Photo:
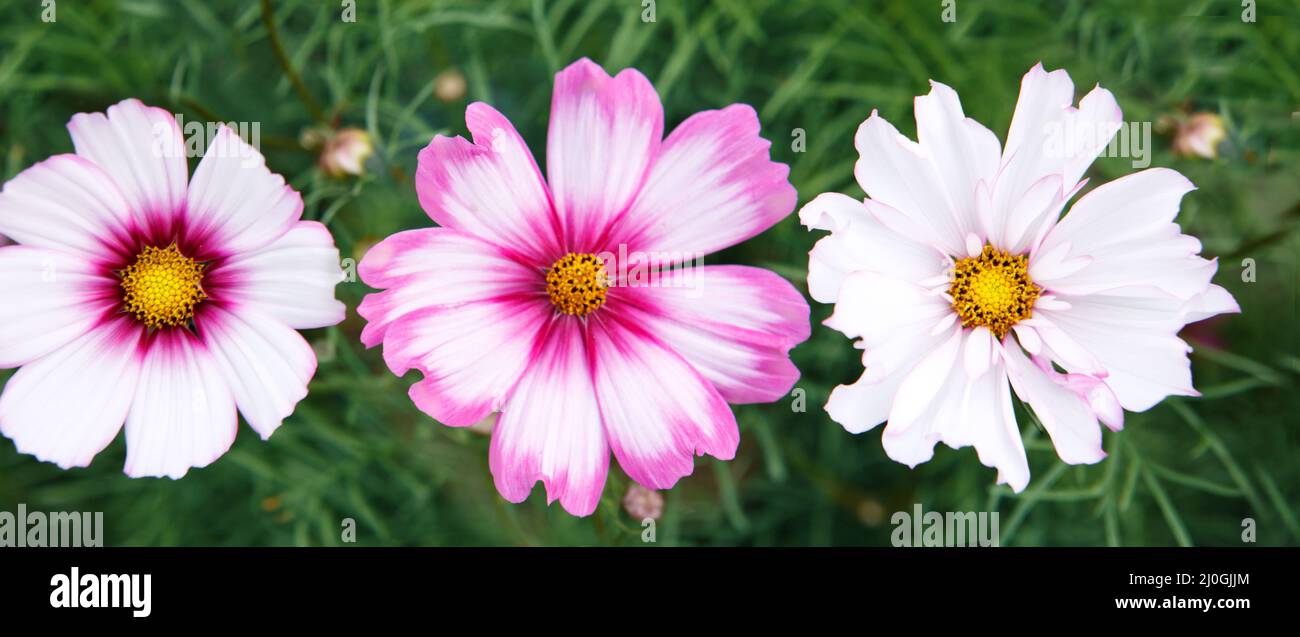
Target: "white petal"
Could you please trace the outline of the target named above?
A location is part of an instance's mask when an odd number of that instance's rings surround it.
[[[859,128],[854,141],[860,156],[854,168],[857,181],[873,200],[884,204],[906,217],[910,224],[901,227],[908,237],[916,242],[940,248],[948,254],[959,254],[964,246],[964,237],[974,229],[974,220],[958,215],[949,199],[941,176],[923,148],[899,134],[895,128],[874,112]]]
[[[140,227],[153,229],[161,234],[167,234],[175,215],[182,210],[187,192],[188,164],[181,130],[173,114],[161,108],[147,106],[135,99],[127,99],[107,109],[106,113],[82,113],[73,116],[68,126],[77,155],[92,161],[107,173],[122,193]]]
[[[91,262],[117,261],[129,256],[134,247],[129,231],[133,223],[128,205],[117,187],[102,169],[87,159],[74,155],[57,155],[28,168],[6,183],[0,197],[0,233],[21,244],[38,247],[75,251]]]
[[[0,367],[14,367],[27,363],[64,345],[87,332],[114,308],[117,281],[106,277],[101,270],[76,253],[23,245],[12,245],[0,248],[0,297],[5,299],[0,307]]]
[[[253,251],[269,244],[279,238],[299,220],[303,207],[301,196],[278,175],[268,169],[260,152],[245,142],[230,127],[222,126],[195,171],[186,206],[187,234],[206,246],[206,250],[224,255]]]
[[[915,98],[914,107],[917,124],[918,144],[926,150],[942,180],[955,214],[968,234],[978,228],[975,196],[978,182],[992,183],[997,173],[1001,157],[1000,143],[992,132],[974,120],[965,116],[957,92],[945,85],[931,80],[931,93]],[[981,243],[985,237],[981,233],[979,237]]]
[[[14,441],[18,451],[65,468],[87,466],[93,457],[115,438],[125,419],[134,394],[140,370],[138,346],[143,329],[126,319],[117,319],[103,324],[63,347],[19,369],[9,380],[0,399],[0,431]]]
[[[127,455],[125,470],[130,477],[168,477],[179,480],[192,467],[205,467],[228,451],[236,438],[237,424],[235,401],[221,374],[220,368],[202,342],[187,332],[169,330],[156,333],[144,356],[139,381],[126,423]]]
[[[1032,407],[1036,416],[1049,433],[1058,454],[1063,461],[1070,464],[1089,464],[1098,462],[1106,456],[1101,445],[1101,427],[1087,402],[1077,394],[1053,380],[1049,373],[1035,365],[1021,353],[1018,347],[1010,346],[1003,350],[1012,385],[1021,399]]]
[[[932,458],[934,445],[941,439],[943,429],[958,423],[958,409],[965,380],[957,361],[963,338],[962,330],[955,327],[944,344],[931,352],[910,371],[895,395],[882,441],[885,451],[890,458],[913,467]]]
[[[307,385],[316,370],[317,361],[311,347],[298,333],[271,317],[247,308],[241,308],[238,315],[211,304],[195,320],[204,343],[213,355],[242,415],[252,428],[264,439],[269,438],[307,393]]]
[[[986,327],[977,327],[967,335],[963,352],[963,366],[970,381],[978,380],[988,369],[991,362],[991,354],[994,341],[992,333]]]
[[[208,274],[204,285],[224,287],[221,298],[253,307],[296,329],[309,329],[338,324],[344,317],[346,307],[334,297],[334,288],[342,279],[338,250],[326,226],[314,221],[300,221],[273,243],[253,252],[236,255]]]

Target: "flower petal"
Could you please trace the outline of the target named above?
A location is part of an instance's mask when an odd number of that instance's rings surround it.
[[[731,403],[770,402],[786,396],[800,375],[788,356],[790,348],[808,338],[810,332],[808,304],[789,282],[768,270],[739,266],[710,266],[683,269],[694,280],[680,286],[611,288],[611,305],[618,303],[618,311],[632,313],[627,317],[683,357]]]
[[[85,466],[116,437],[127,415],[140,371],[138,347],[143,330],[127,319],[116,319],[101,325],[61,348],[20,368],[8,381],[0,398],[0,432],[14,441],[18,451],[65,468]]]
[[[437,135],[419,154],[416,176],[416,190],[422,207],[430,217],[441,225],[472,235],[517,253],[519,259],[534,265],[547,266],[560,252],[559,225],[549,193],[528,147],[508,119],[487,104],[473,103],[466,110],[466,122],[473,141]]]
[[[0,246],[0,294],[5,300],[0,306],[0,364],[0,368],[14,367],[33,361],[84,334],[101,321],[116,303],[117,280],[104,276],[103,272],[76,253],[24,245]]]
[[[300,194],[285,183],[284,178],[268,169],[260,152],[240,138],[232,128],[222,126],[208,147],[194,174],[187,200],[185,217],[186,231],[185,240],[193,256],[206,259],[253,251],[268,245],[288,232],[301,217],[303,203]]]
[[[472,425],[504,405],[517,381],[535,356],[535,344],[553,311],[549,303],[539,299],[514,297],[469,303],[453,307],[431,307],[408,313],[392,324],[384,338],[383,355],[391,371],[399,377],[414,367],[426,376],[410,388],[409,394],[419,408],[440,422],[450,426]]]
[[[810,228],[830,230],[832,234],[819,240],[810,253],[808,281],[810,295],[821,303],[837,302],[845,278],[855,271],[869,271],[916,284],[943,273],[949,264],[941,252],[934,248],[917,243],[896,232],[879,221],[874,210],[886,215],[900,215],[880,202],[869,201],[865,204],[839,193],[825,193],[804,206],[799,213],[803,223]]]
[[[357,310],[368,322],[362,333],[362,341],[368,348],[382,342],[389,327],[400,318],[419,309],[440,306],[450,306],[530,293],[540,294],[545,284],[539,270],[522,265],[508,256],[506,252],[493,244],[470,235],[446,228],[428,228],[395,233],[369,249],[358,266],[360,277],[367,285],[388,290],[367,295]]]
[[[1101,461],[1106,455],[1102,447],[1101,426],[1086,399],[1053,378],[1061,375],[1038,366],[1029,361],[1016,345],[1003,348],[1003,355],[1012,385],[1020,398],[1031,406],[1051,438],[1060,458],[1068,464],[1091,464]]]
[[[342,302],[335,299],[334,288],[342,279],[338,250],[328,229],[317,221],[299,221],[286,233],[272,243],[256,251],[235,255],[207,274],[203,283],[209,295],[233,303],[252,306],[295,329],[310,329],[334,325],[343,320],[346,309]]]
[[[588,346],[593,358],[595,389],[610,446],[620,465],[633,480],[650,489],[667,489],[694,470],[693,456],[707,454],[726,461],[733,458],[739,442],[739,434],[734,415],[719,392],[688,363],[650,335],[620,322],[611,315],[604,320],[589,322]]]
[[[1122,125],[1122,113],[1112,94],[1098,85],[1081,100],[1078,109],[1074,108],[1074,85],[1066,70],[1046,72],[1040,62],[1025,75],[1003,153],[1003,162],[992,192],[994,216],[1009,214],[1028,189],[1049,175],[1060,175],[1063,193],[1073,190],[1085,171]]]
[[[134,246],[129,230],[134,222],[126,200],[107,174],[91,161],[76,155],[65,154],[54,156],[25,170],[5,184],[0,196],[0,232],[20,244],[62,250],[73,250],[94,263],[119,262],[132,254]]]
[[[569,251],[592,252],[606,248],[598,243],[613,220],[623,213],[640,191],[656,155],[663,135],[663,110],[655,89],[639,71],[627,68],[612,78],[592,60],[582,58],[558,73],[555,79],[547,147],[547,172],[556,207],[563,224],[565,245]]]
[[[235,440],[237,429],[235,399],[223,379],[217,362],[201,341],[187,332],[173,329],[156,332],[147,345],[134,398],[126,420],[127,457],[124,471],[131,477],[168,477],[179,480],[192,467],[205,467],[227,452]]]
[[[188,163],[181,130],[173,114],[161,108],[147,106],[135,99],[127,99],[108,108],[106,113],[82,113],[73,116],[67,126],[77,154],[93,162],[109,175],[123,195],[139,227],[150,231],[158,238],[170,236],[176,216],[183,208],[187,194]]]
[[[1142,297],[1136,293],[1117,295],[1061,296],[1070,305],[1069,309],[1041,312],[1053,323],[1099,361],[1107,374],[1103,382],[1112,389],[1123,408],[1131,411],[1145,411],[1169,395],[1198,396],[1192,385],[1188,345],[1175,335],[1186,319],[1186,302],[1164,295],[1152,288],[1145,288],[1149,295]],[[1066,366],[1068,372],[1080,371]]]
[[[978,228],[975,195],[978,183],[994,183],[1001,158],[1001,148],[997,137],[988,129],[974,120],[965,116],[958,94],[946,85],[932,81],[929,95],[916,97],[914,103],[918,143],[930,158],[937,171],[962,229],[968,234]]]
[[[873,111],[870,117],[860,125],[854,141],[860,156],[854,170],[856,179],[872,200],[884,204],[908,221],[904,227],[881,220],[914,241],[941,249],[950,255],[962,254],[966,237],[976,229],[976,219],[959,216],[947,194],[948,190],[927,149],[901,135],[896,128]]]
[[[506,500],[517,503],[525,500],[538,480],[544,481],[548,503],[558,500],[567,512],[580,516],[590,515],[598,504],[607,476],[610,453],[595,395],[581,324],[567,317],[557,316],[542,339],[537,357],[524,373],[504,407],[492,435],[489,464],[498,490]]]
[[[614,243],[624,243],[636,250],[684,255],[675,261],[712,253],[755,236],[787,216],[796,206],[797,194],[788,181],[788,166],[770,160],[770,142],[760,137],[760,125],[755,111],[747,105],[731,105],[724,109],[696,113],[679,125],[666,139],[638,197],[611,233]]]
[[[307,384],[315,373],[317,362],[311,347],[300,334],[270,316],[246,307],[240,308],[238,315],[215,304],[208,304],[196,315],[195,322],[205,346],[212,353],[244,419],[264,439],[268,439],[307,394]]]
[[[1058,278],[1050,278],[1054,272],[1031,263],[1031,277],[1057,294],[1090,294],[1140,286],[1152,286],[1181,299],[1189,299],[1205,291],[1216,268],[1215,262],[1198,257],[1202,245],[1194,238],[1183,234],[1173,220],[1178,211],[1181,198],[1195,187],[1184,177],[1173,169],[1153,168],[1128,175],[1100,186],[1078,200],[1059,224],[1048,233],[1039,252],[1057,251],[1066,246],[1068,257],[1089,259],[1084,267],[1061,271]]]

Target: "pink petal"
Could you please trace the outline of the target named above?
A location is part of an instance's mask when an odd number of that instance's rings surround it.
[[[788,281],[764,269],[739,266],[710,266],[689,269],[693,280],[689,286],[631,287],[611,289],[611,295],[617,295],[618,311],[632,313],[629,318],[687,361],[731,403],[771,402],[787,395],[800,374],[788,358],[789,349],[808,338],[810,331],[807,303]]]
[[[268,439],[307,394],[307,384],[315,373],[317,362],[314,352],[300,334],[272,317],[247,307],[240,308],[237,315],[214,303],[202,305],[202,311],[196,315],[195,322],[204,344],[211,353],[245,420],[264,439]]]
[[[317,221],[299,221],[286,233],[272,243],[256,251],[233,256],[208,272],[203,285],[209,296],[237,304],[251,306],[296,329],[309,329],[335,325],[344,319],[346,307],[334,297],[334,288],[342,279],[338,250],[328,229]]]
[[[419,369],[426,377],[410,388],[410,396],[419,408],[440,422],[450,426],[470,426],[503,406],[514,386],[535,355],[535,344],[553,313],[551,304],[541,299],[513,297],[468,303],[453,307],[430,307],[407,314],[391,325],[384,338],[384,358],[393,374],[401,376],[411,369]]]
[[[688,363],[650,335],[617,321],[611,314],[605,320],[589,322],[588,347],[592,357],[596,393],[610,445],[620,465],[633,480],[650,489],[667,489],[693,471],[693,456],[707,454],[726,461],[733,458],[739,442],[739,433],[733,414],[718,391]]]
[[[606,248],[599,241],[613,220],[625,210],[641,190],[663,135],[663,112],[658,96],[650,82],[636,69],[625,69],[612,79],[599,65],[584,57],[558,73],[555,79],[547,149],[547,173],[557,209],[563,224],[565,244],[570,251],[593,252]]]
[[[143,330],[129,319],[116,319],[98,327],[47,355],[23,366],[9,379],[0,398],[0,432],[14,441],[18,451],[65,468],[87,466],[95,455],[109,444],[120,430],[134,395],[141,365],[138,347]]]
[[[0,368],[14,367],[28,363],[83,335],[115,309],[119,292],[118,281],[76,253],[24,245],[0,246],[0,291],[5,299],[0,308]]]
[[[392,324],[403,316],[420,309],[461,304],[523,294],[542,294],[546,285],[540,270],[522,265],[508,256],[507,252],[491,243],[457,231],[445,228],[428,228],[395,233],[369,249],[358,266],[360,277],[367,285],[388,290],[367,295],[357,310],[368,322],[362,333],[362,341],[368,348],[379,344]]]
[[[155,332],[147,345],[134,398],[126,420],[127,457],[124,471],[131,477],[168,477],[179,480],[190,468],[206,466],[227,452],[236,438],[237,424],[235,401],[213,356],[198,338],[182,330],[172,329]]]
[[[466,233],[516,252],[520,260],[543,267],[559,256],[558,224],[548,191],[530,151],[509,120],[486,104],[474,103],[467,108],[466,120],[474,142],[438,135],[420,152],[415,182],[420,203],[428,215],[440,225]]]
[[[159,240],[170,237],[176,215],[182,211],[187,195],[188,162],[181,130],[173,114],[161,108],[147,106],[135,99],[128,99],[108,108],[106,113],[83,113],[74,115],[67,126],[77,154],[96,164],[107,173],[124,196],[138,228],[150,230]]]
[[[548,503],[558,500],[567,512],[580,516],[590,515],[598,504],[608,471],[609,452],[592,381],[581,323],[568,317],[558,316],[550,323],[549,332],[542,338],[536,358],[524,373],[503,409],[492,435],[490,454],[490,467],[498,490],[507,501],[520,502],[526,499],[537,480],[544,481]]]
[[[93,263],[119,263],[133,253],[135,244],[130,232],[134,223],[127,203],[119,189],[101,168],[83,157],[68,154],[54,156],[25,170],[4,185],[0,198],[0,232],[20,244],[62,250],[74,250]]]
[[[680,255],[665,261],[683,261],[729,247],[757,235],[790,214],[798,198],[788,179],[788,166],[770,160],[770,142],[760,137],[760,125],[755,111],[747,105],[732,105],[724,109],[697,113],[678,126],[665,141],[635,202],[611,232],[611,243],[627,244],[631,249]]]
[[[269,170],[261,153],[241,139],[235,131],[223,125],[195,170],[188,196],[185,215],[186,239],[192,255],[208,258],[253,251],[270,244],[288,232],[301,217],[303,203],[299,193],[286,184],[283,177]]]

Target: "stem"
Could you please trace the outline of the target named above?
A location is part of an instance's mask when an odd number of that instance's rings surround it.
[[[274,19],[273,11],[270,0],[261,0],[262,18],[267,34],[275,56],[280,65],[314,120],[320,123],[326,123],[323,111],[318,103],[309,91],[299,75],[293,67],[284,50]]]

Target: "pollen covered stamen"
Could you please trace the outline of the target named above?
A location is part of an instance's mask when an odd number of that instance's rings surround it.
[[[176,244],[164,248],[148,246],[138,254],[134,263],[120,272],[124,309],[150,328],[181,326],[193,317],[196,305],[208,297],[201,287],[204,265],[183,255]]]
[[[601,307],[605,301],[608,284],[607,276],[603,262],[592,254],[569,253],[554,263],[546,272],[547,291],[552,303],[560,312],[581,317],[587,315]]]
[[[1041,291],[1028,276],[1028,255],[1013,255],[1000,251],[989,245],[985,245],[980,255],[961,259],[955,263],[948,292],[964,327],[986,327],[1000,340],[1014,324],[1032,317],[1032,308]]]

